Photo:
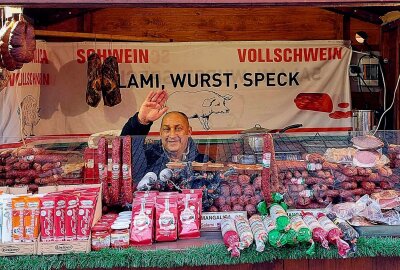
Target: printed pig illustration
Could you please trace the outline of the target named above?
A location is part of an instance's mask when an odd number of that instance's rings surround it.
[[[221,95],[213,91],[203,90],[205,91],[188,92],[190,91],[181,91],[173,92],[170,96],[167,105],[171,111],[180,111],[186,114],[190,118],[198,118],[200,122],[205,130],[210,130],[209,119],[212,114],[222,114],[229,113],[230,109],[227,106],[225,102],[232,99],[232,95],[227,94],[225,95]]]

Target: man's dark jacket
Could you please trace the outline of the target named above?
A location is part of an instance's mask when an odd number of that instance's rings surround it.
[[[139,182],[147,172],[154,172],[158,176],[161,170],[165,168],[167,163],[169,162],[169,158],[163,148],[160,140],[153,142],[155,143],[145,144],[145,139],[149,132],[152,124],[144,125],[141,124],[138,119],[138,112],[134,116],[129,119],[122,129],[121,136],[132,135],[132,172],[135,182]],[[209,160],[209,156],[198,153],[197,147],[192,138],[189,138],[188,143],[189,151],[185,161],[208,162]]]

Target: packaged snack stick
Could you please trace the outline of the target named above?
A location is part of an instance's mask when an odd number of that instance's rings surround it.
[[[338,254],[342,257],[347,257],[347,255],[350,250],[350,246],[345,241],[341,239],[342,233],[340,229],[324,214],[322,213],[318,213],[317,216],[318,221],[320,224],[324,229],[324,230],[328,232],[327,237],[328,241],[333,244],[337,246],[338,250]]]
[[[256,249],[259,253],[260,252],[264,251],[265,247],[265,244],[268,240],[268,236],[267,232],[264,227],[261,217],[258,215],[253,215],[249,220],[251,229],[254,236],[254,240],[256,245]]]
[[[327,233],[324,229],[319,223],[312,213],[308,212],[302,212],[301,214],[305,223],[310,229],[312,233],[313,240],[317,242],[321,243],[322,247],[329,249],[329,243],[327,239]]]
[[[247,219],[241,216],[237,216],[235,219],[235,223],[237,231],[239,235],[240,241],[240,247],[241,249],[248,248],[253,242],[254,238],[252,233],[251,228],[249,224]]]
[[[240,252],[239,248],[240,242],[239,236],[236,230],[235,223],[236,222],[232,219],[228,218],[224,218],[221,222],[221,230],[223,238],[224,243],[228,250],[231,254],[231,257],[238,257],[240,256]]]

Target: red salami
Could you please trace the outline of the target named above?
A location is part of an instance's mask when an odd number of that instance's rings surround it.
[[[108,162],[108,147],[107,142],[105,138],[100,138],[98,142],[98,162],[99,176],[99,180],[102,185],[102,189],[103,199],[105,205],[109,205],[110,201],[107,172]]]
[[[122,154],[122,179],[121,192],[123,197],[122,199],[124,203],[132,203],[133,196],[132,177],[131,168],[132,164],[131,159],[131,137],[129,136],[124,136],[122,144],[123,144],[122,149],[123,149]]]
[[[119,199],[120,192],[121,172],[121,141],[120,137],[117,137],[113,139],[112,144],[112,157],[111,178],[111,184],[110,195],[111,203],[113,204],[117,204]]]
[[[273,140],[272,135],[267,133],[264,136],[263,162],[262,179],[262,183],[261,187],[264,197],[267,202],[271,202],[272,201],[271,194],[271,179],[272,167],[275,166],[275,154]],[[277,175],[276,173],[275,176]]]

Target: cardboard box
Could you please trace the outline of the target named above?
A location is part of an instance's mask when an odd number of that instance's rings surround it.
[[[1,243],[0,246],[0,256],[9,256],[30,255],[37,254],[37,241],[33,242],[29,242],[13,243],[14,242],[8,243]]]
[[[18,242],[0,243],[0,256],[6,256],[27,255],[31,255],[36,254],[37,250],[37,241],[33,241],[35,242]],[[24,186],[20,187],[0,187],[0,190],[4,192],[5,193],[17,195],[22,194],[26,194],[27,192],[27,186]]]
[[[59,241],[47,242],[43,242],[39,241],[37,248],[37,254],[54,254],[81,253],[86,253],[91,251],[91,239],[90,236],[88,240]],[[72,190],[80,188],[100,187],[99,197],[97,198],[96,207],[92,224],[92,226],[101,218],[102,212],[102,201],[101,184],[89,184],[87,185],[77,185],[55,186],[39,187],[39,193],[44,193],[60,191],[67,190]]]

